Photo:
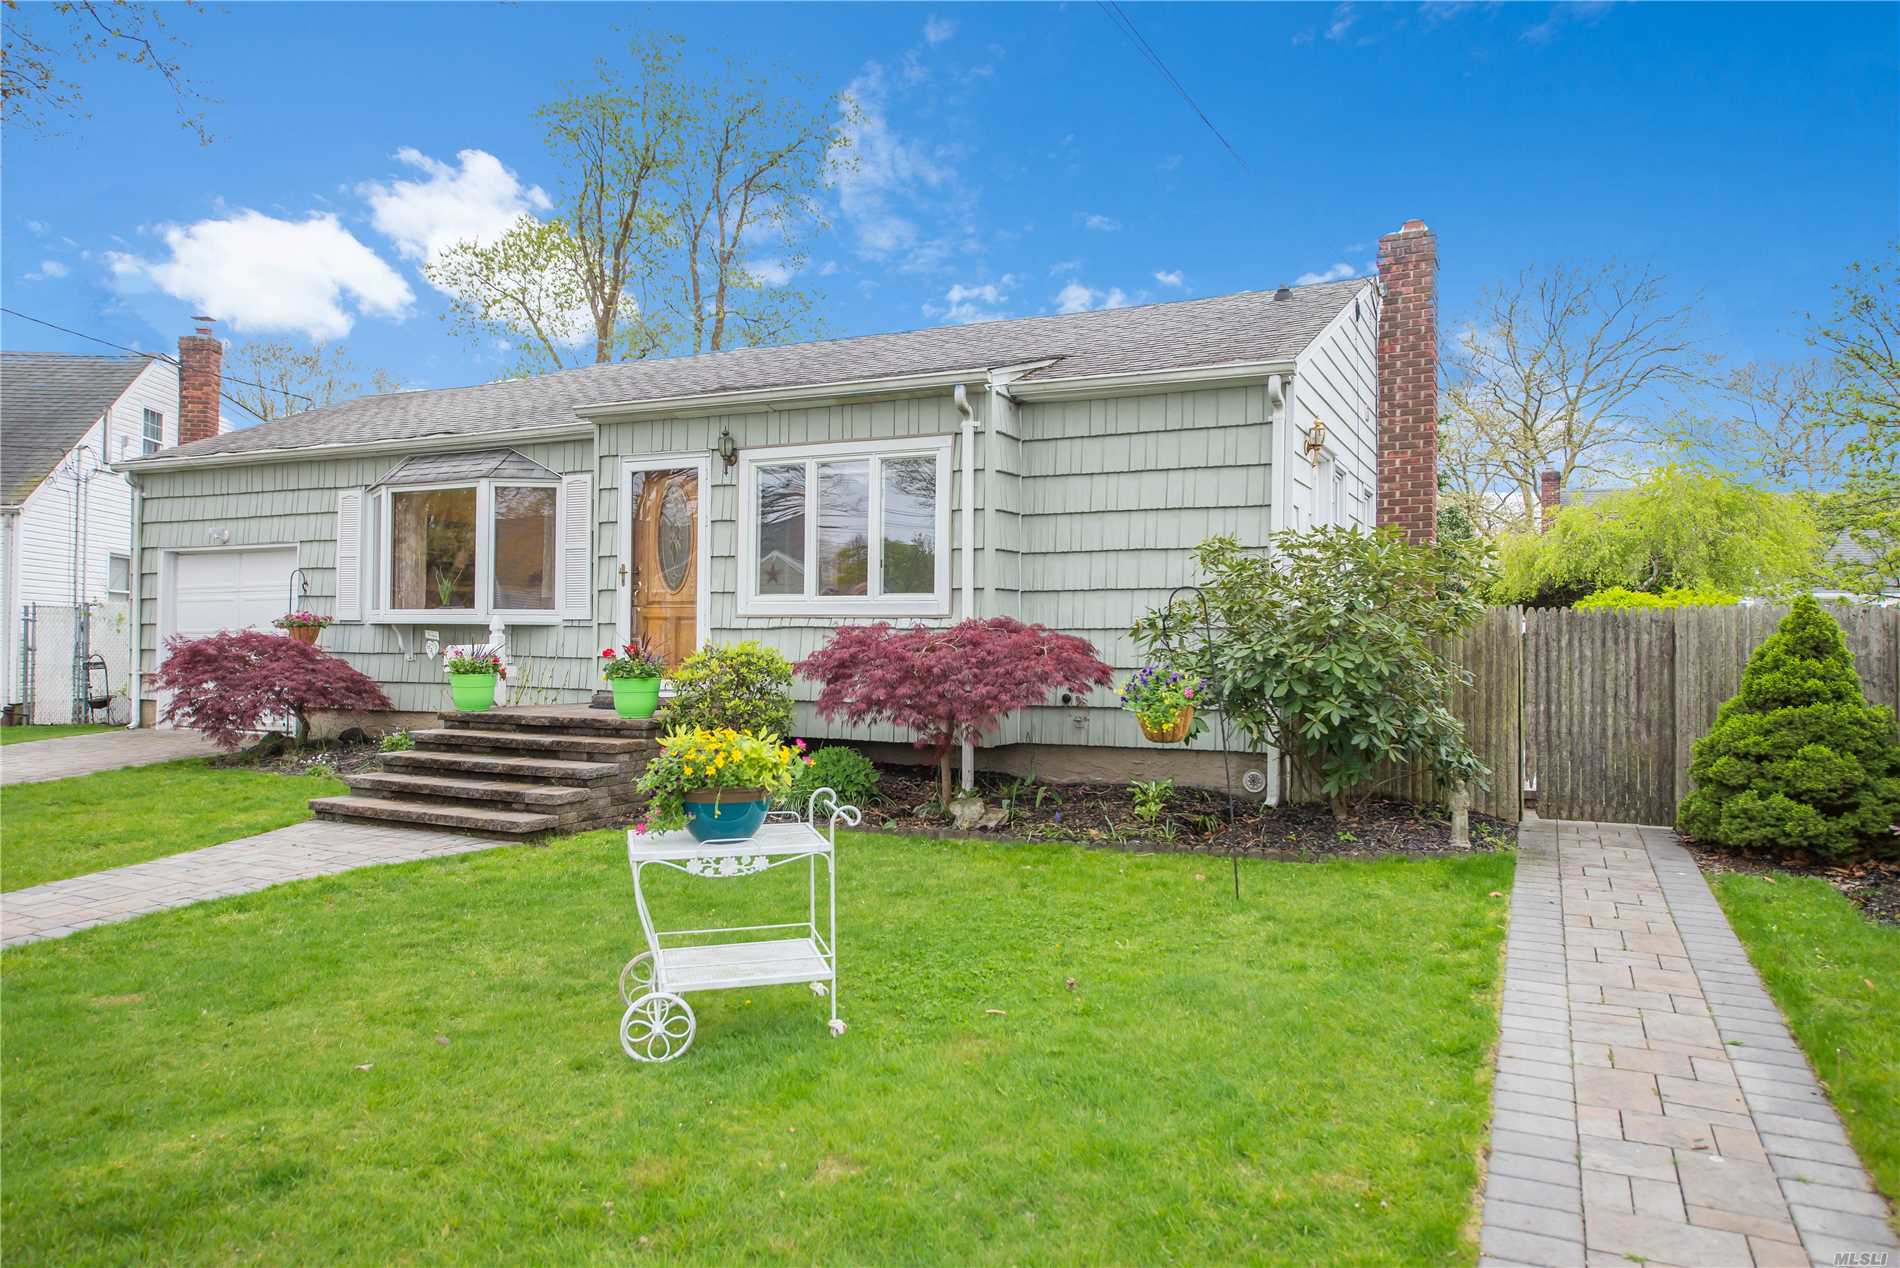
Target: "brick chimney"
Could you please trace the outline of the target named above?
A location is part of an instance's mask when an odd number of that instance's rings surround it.
[[[1378,268],[1383,290],[1378,346],[1379,419],[1378,524],[1397,526],[1413,542],[1435,540],[1437,497],[1436,444],[1437,407],[1436,238],[1421,220],[1407,220],[1400,230],[1379,239]]]
[[[222,343],[211,333],[212,318],[195,314],[193,320],[199,323],[194,334],[179,338],[179,384],[178,443],[182,445],[219,435]]]
[[[1545,470],[1540,473],[1539,493],[1540,513],[1540,531],[1548,532],[1562,503],[1562,476],[1557,470]]]

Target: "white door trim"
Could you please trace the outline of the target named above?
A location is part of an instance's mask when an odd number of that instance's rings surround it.
[[[696,643],[701,647],[711,640],[711,540],[712,500],[711,455],[703,451],[694,453],[631,456],[620,459],[617,481],[618,514],[614,534],[616,577],[616,643],[622,645],[632,640],[631,587],[633,561],[627,557],[631,544],[631,530],[634,514],[633,475],[642,472],[693,468],[699,485],[696,542]]]

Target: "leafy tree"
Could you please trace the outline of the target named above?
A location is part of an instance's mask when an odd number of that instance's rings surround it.
[[[715,731],[728,728],[753,734],[790,735],[793,726],[792,665],[779,650],[751,639],[729,646],[708,646],[686,658],[673,674],[674,694],[657,715],[661,724],[669,730],[696,728]]]
[[[1446,784],[1483,780],[1488,775],[1447,704],[1449,689],[1469,677],[1434,641],[1462,633],[1481,615],[1480,584],[1486,562],[1483,548],[1467,543],[1410,544],[1394,532],[1326,526],[1276,535],[1267,552],[1244,549],[1228,536],[1207,540],[1195,552],[1217,636],[1202,652],[1181,653],[1169,633],[1198,622],[1198,609],[1154,610],[1137,623],[1134,634],[1151,656],[1205,679],[1219,694],[1218,705],[1254,749],[1277,748],[1328,795],[1335,817],[1346,817],[1352,798],[1385,762],[1421,762]]]
[[[383,393],[401,390],[399,382],[382,370],[361,371],[341,346],[253,340],[233,347],[225,356],[224,390],[245,409],[266,422],[311,408],[319,408],[369,392]]]
[[[1868,848],[1884,854],[1898,851],[1895,825],[1900,819],[1900,748],[1892,709],[1869,706],[1839,626],[1812,597],[1804,594],[1746,665],[1739,693],[1721,707],[1712,731],[1694,745],[1691,775],[1695,788],[1679,807],[1678,826],[1696,840],[1739,848],[1804,849],[1830,858]]]
[[[376,682],[343,661],[284,635],[247,631],[225,632],[193,640],[175,637],[167,644],[167,654],[155,680],[162,691],[172,693],[163,713],[164,720],[200,731],[223,748],[234,749],[248,736],[283,718],[294,719],[299,737],[306,733],[308,712],[313,709],[389,709],[390,703]]]
[[[4,12],[4,55],[0,55],[0,119],[8,126],[46,132],[54,115],[86,119],[85,88],[76,78],[77,66],[104,59],[158,73],[172,93],[181,124],[207,146],[213,140],[200,106],[208,101],[195,87],[183,69],[183,44],[165,23],[168,15],[204,13],[205,6],[192,0],[176,5],[134,3],[129,0],[58,0],[54,3],[23,6],[15,0],[5,0]]]
[[[1658,594],[1630,590],[1622,587],[1611,587],[1580,599],[1574,606],[1578,611],[1597,610],[1623,611],[1634,610],[1656,610],[1689,607],[1733,606],[1741,601],[1739,595],[1712,587],[1692,588],[1669,588]]]
[[[915,746],[931,751],[939,769],[941,805],[948,806],[952,795],[950,753],[959,742],[977,743],[1013,711],[1042,704],[1056,691],[1080,692],[1111,682],[1112,672],[1086,640],[1006,617],[966,620],[944,629],[918,625],[900,631],[885,623],[839,627],[826,646],[797,664],[798,674],[822,684],[816,706],[823,717],[853,722],[887,723],[916,732]]]
[[[1530,270],[1485,292],[1446,357],[1447,379],[1440,439],[1442,471],[1451,479],[1453,498],[1486,508],[1485,519],[1515,520],[1525,531],[1535,529],[1540,472],[1555,469],[1569,488],[1580,474],[1619,471],[1630,455],[1654,438],[1646,414],[1662,397],[1697,380],[1705,365],[1691,332],[1692,307],[1671,304],[1661,276],[1612,264],[1600,267]]]
[[[1825,434],[1847,434],[1840,487],[1819,501],[1818,510],[1828,538],[1852,544],[1856,557],[1835,566],[1838,581],[1864,593],[1876,594],[1900,581],[1900,243],[1896,243],[1887,259],[1851,265],[1844,280],[1835,286],[1836,304],[1832,314],[1816,322],[1809,340],[1828,358],[1832,379],[1814,397],[1811,426]]]
[[[1672,588],[1710,588],[1755,595],[1779,592],[1812,574],[1820,545],[1812,514],[1801,501],[1691,467],[1670,465],[1655,470],[1638,487],[1612,492],[1595,501],[1564,506],[1547,533],[1509,533],[1499,542],[1500,572],[1491,592],[1495,602],[1560,607],[1609,586],[1656,593]]]

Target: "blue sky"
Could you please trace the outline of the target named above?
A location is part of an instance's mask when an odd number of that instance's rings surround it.
[[[503,371],[509,354],[453,337],[418,263],[444,233],[526,207],[559,183],[530,112],[633,30],[674,30],[708,69],[725,53],[804,73],[823,91],[855,90],[867,110],[866,162],[853,188],[827,194],[834,224],[812,243],[808,275],[830,334],[845,335],[1063,308],[1206,295],[1370,269],[1377,235],[1419,216],[1439,232],[1446,322],[1469,310],[1479,290],[1527,265],[1622,260],[1662,270],[1685,301],[1698,295],[1711,348],[1740,360],[1798,355],[1802,310],[1820,308],[1843,266],[1900,236],[1900,7],[1889,5],[1126,5],[1126,12],[1247,162],[1237,163],[1094,3],[1058,5],[236,5],[174,19],[217,140],[201,148],[156,78],[102,63],[82,69],[92,115],[45,139],[9,129],[0,192],[0,290],[8,307],[140,348],[169,349],[205,303],[227,337],[327,335],[415,387],[482,381]],[[0,334],[6,347],[84,350],[88,345],[6,316]]]

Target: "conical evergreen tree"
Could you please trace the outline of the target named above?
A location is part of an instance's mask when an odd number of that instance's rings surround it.
[[[1806,849],[1828,857],[1867,850],[1879,853],[1900,852],[1894,826],[1900,818],[1900,740],[1896,739],[1894,711],[1868,705],[1839,625],[1811,596],[1800,596],[1778,628],[1748,660],[1739,693],[1724,704],[1710,733],[1695,744],[1691,775],[1695,788],[1679,808],[1678,827],[1697,841],[1741,848]]]

